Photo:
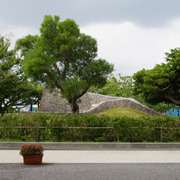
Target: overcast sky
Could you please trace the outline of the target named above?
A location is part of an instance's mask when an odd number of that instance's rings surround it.
[[[15,44],[16,39],[21,38],[29,34],[39,34],[39,29],[45,15],[49,14],[54,15],[59,15],[62,21],[68,18],[75,20],[81,31],[97,39],[98,45],[98,56],[115,65],[115,74],[120,73],[123,75],[132,75],[143,68],[150,69],[156,65],[166,61],[164,53],[169,51],[174,48],[180,47],[180,0],[0,0],[0,35],[13,34],[12,44]]]

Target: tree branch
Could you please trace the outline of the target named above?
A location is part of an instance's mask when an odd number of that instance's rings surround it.
[[[169,84],[168,86],[162,89],[158,88],[157,89],[158,91],[162,91],[167,90],[170,86],[171,88],[172,84]]]
[[[58,75],[61,76],[60,70],[59,69],[56,63],[56,61],[53,65],[53,66],[57,72]]]
[[[65,81],[66,77],[66,74],[69,67],[69,60],[67,56],[64,61],[64,71],[62,73],[62,81]]]
[[[82,91],[82,92],[75,96],[76,99],[80,98],[82,96],[88,91],[89,87],[88,85],[87,88]]]
[[[11,76],[12,75],[9,75],[5,77],[5,78],[0,81],[1,82],[2,82],[7,79],[7,78]]]
[[[62,92],[63,90],[62,86],[59,85],[57,81],[55,81],[55,83],[56,87],[58,87]]]
[[[22,79],[17,82],[21,82],[24,81],[24,80],[26,76],[24,75],[23,79]]]
[[[58,84],[57,80],[54,80],[54,79],[50,72],[46,71],[45,73],[52,79],[50,80],[53,80],[56,87],[63,91],[63,90],[62,86]]]
[[[172,102],[179,105],[180,104],[180,100],[175,99],[170,95],[165,94],[165,98],[170,100]]]

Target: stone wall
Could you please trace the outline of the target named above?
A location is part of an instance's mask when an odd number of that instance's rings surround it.
[[[115,100],[115,99],[119,99],[120,97],[109,96],[98,94],[92,93],[88,93],[90,102],[91,102],[91,106],[93,104],[98,104],[104,101]]]
[[[128,108],[137,110],[145,113],[151,116],[161,116],[162,114],[147,107],[140,103],[134,99],[130,98],[114,97],[111,100],[110,96],[105,96],[105,101],[101,101],[100,103],[88,110],[83,113],[86,114],[96,114],[104,111],[109,109],[118,108]],[[95,94],[96,95],[90,94],[89,95],[93,100],[93,96],[95,97],[96,101],[96,102],[102,100],[104,100],[103,99],[102,95],[99,96]]]
[[[70,105],[69,105],[67,100],[63,98],[60,97],[60,93],[57,92],[59,91],[55,91],[52,93],[50,93],[48,89],[44,88],[42,96],[41,101],[40,107],[38,111],[40,113],[71,113],[71,110]],[[85,94],[85,95],[80,98],[80,102],[77,104],[79,104],[80,112],[83,111],[87,110],[91,105],[89,99],[88,93]]]
[[[128,108],[137,110],[145,113],[152,116],[158,116],[163,115],[147,107],[134,99],[130,98],[118,97],[108,96],[92,93],[86,93],[85,95],[80,98],[79,106],[80,110],[80,113],[89,114],[94,114],[102,112],[109,109],[118,108]],[[56,90],[52,93],[50,93],[48,89],[45,88],[43,92],[43,93],[39,110],[39,113],[71,113],[70,105],[68,103],[66,99],[60,97],[60,92],[59,94]]]

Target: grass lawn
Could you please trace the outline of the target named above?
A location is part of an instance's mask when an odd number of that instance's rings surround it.
[[[120,117],[124,116],[131,117],[136,117],[134,118],[143,116],[148,117],[150,116],[140,111],[135,110],[126,108],[118,108],[116,109],[110,109],[100,113],[97,115],[103,115],[101,114],[107,115],[111,117],[115,116],[118,117],[116,116]]]

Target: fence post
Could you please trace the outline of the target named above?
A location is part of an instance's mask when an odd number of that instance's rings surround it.
[[[162,143],[162,125],[160,128],[160,140]]]

